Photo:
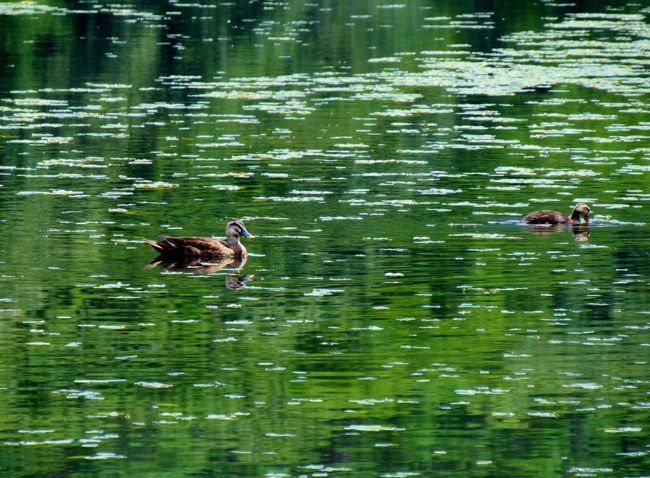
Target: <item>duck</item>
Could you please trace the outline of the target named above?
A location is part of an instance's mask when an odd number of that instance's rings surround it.
[[[233,258],[245,260],[248,254],[247,250],[240,242],[240,237],[254,239],[253,235],[249,232],[241,219],[231,219],[226,226],[226,240],[206,237],[179,237],[165,236],[159,241],[144,239],[146,243],[152,246],[159,254],[158,259],[162,260],[174,258],[181,259],[199,258],[203,260]]]
[[[553,225],[570,224],[574,225],[581,224],[583,219],[585,225],[589,225],[589,215],[591,210],[587,204],[581,202],[576,205],[570,217],[560,212],[549,210],[542,210],[533,212],[524,217],[520,222],[522,224],[548,224]]]

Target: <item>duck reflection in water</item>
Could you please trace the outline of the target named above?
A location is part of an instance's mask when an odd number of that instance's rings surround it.
[[[528,228],[532,232],[539,235],[547,235],[562,231],[566,231],[568,228],[566,224],[556,224],[552,225],[534,225]],[[580,242],[588,241],[590,234],[589,225],[584,224],[580,225],[575,225],[571,226],[571,230],[574,236],[575,241]]]
[[[249,233],[241,219],[233,219],[226,225],[226,241],[205,237],[176,237],[166,236],[161,241],[143,240],[150,245],[160,254],[146,267],[150,268],[158,266],[170,272],[213,273],[217,272],[225,268],[238,271],[236,274],[227,274],[226,279],[226,287],[232,290],[238,290],[245,286],[245,283],[253,279],[255,275],[240,275],[239,271],[245,266],[248,254],[246,249],[239,241],[240,236],[253,239],[253,235]]]
[[[235,273],[225,275],[225,284],[228,289],[237,291],[245,287],[246,283],[256,276],[252,274],[243,275],[239,273],[246,263],[246,259],[241,259],[225,258],[220,261],[205,262],[198,258],[188,258],[172,259],[163,255],[158,255],[146,268],[160,267],[170,272],[179,272],[200,274],[215,273],[223,269],[235,271]]]
[[[589,226],[585,224],[586,225],[573,225],[572,230],[574,237],[575,241],[579,242],[583,242],[588,241],[590,234]]]

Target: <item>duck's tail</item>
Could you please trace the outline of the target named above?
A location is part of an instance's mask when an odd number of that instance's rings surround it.
[[[163,246],[156,241],[151,240],[144,238],[143,237],[143,241],[152,246],[155,250],[159,252],[163,252],[165,249]]]

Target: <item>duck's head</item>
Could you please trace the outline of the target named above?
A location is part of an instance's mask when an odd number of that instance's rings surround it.
[[[254,237],[246,228],[242,220],[240,219],[233,219],[227,224],[226,231],[226,237],[230,238],[231,237],[237,238],[240,236],[250,239],[253,239]]]
[[[589,206],[585,203],[580,202],[576,205],[571,216],[573,220],[583,222],[580,220],[584,220],[584,223],[587,224],[589,223],[589,216],[591,211]]]

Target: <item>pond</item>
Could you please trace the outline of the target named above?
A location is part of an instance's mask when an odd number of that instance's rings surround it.
[[[0,469],[3,476],[454,477],[479,476],[647,476],[650,465],[650,234],[650,6],[634,1],[312,2],[235,0],[226,2],[6,2],[0,4],[0,286]],[[223,236],[227,221],[239,216],[256,239],[244,242],[250,254],[245,264],[156,264],[156,252],[142,240],[171,236]],[[589,203],[592,213],[588,227],[525,227],[517,222],[531,210],[554,209],[569,215],[577,202]]]

